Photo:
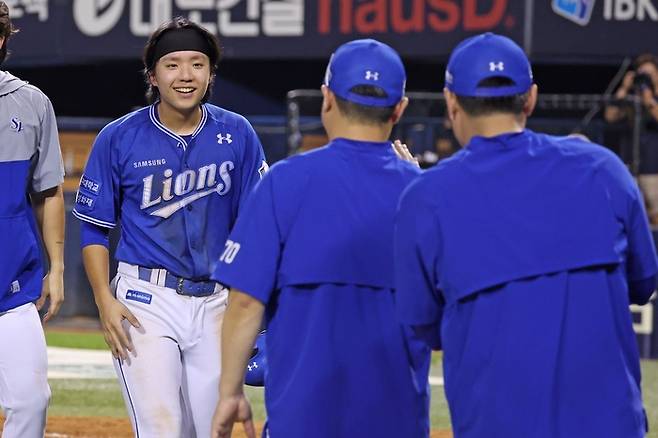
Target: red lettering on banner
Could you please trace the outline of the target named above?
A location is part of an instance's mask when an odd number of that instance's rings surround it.
[[[367,3],[363,3],[357,7],[355,14],[355,25],[357,33],[383,33],[387,32],[387,0],[375,0]]]
[[[516,20],[512,15],[505,15],[509,4],[508,0],[490,0],[486,2],[474,0],[318,0],[317,30],[321,34],[327,34],[333,31],[342,34],[374,34],[391,32],[401,34],[413,32],[419,33],[429,31],[444,33],[453,31],[460,27],[466,31],[481,31],[492,30],[502,24],[508,29],[515,26]],[[483,10],[478,8],[478,3],[486,3],[489,9]],[[338,23],[333,22],[333,17],[338,17]]]
[[[330,29],[331,21],[331,0],[318,0],[318,32],[322,34],[329,33]]]
[[[353,4],[352,0],[340,0],[340,5],[341,9],[340,14],[340,32],[346,34],[353,32],[352,31],[352,12]]]
[[[413,31],[417,32],[421,32],[424,26],[425,8],[425,0],[413,0],[411,7],[411,15],[409,19],[405,18],[404,13],[404,0],[391,0],[391,23],[393,32],[402,34]]]
[[[435,13],[428,14],[428,23],[432,30],[439,32],[448,32],[455,29],[460,19],[460,11],[458,6],[454,2],[445,0],[429,0],[430,6],[436,11],[440,11],[442,15]]]
[[[500,23],[507,6],[507,0],[495,0],[491,8],[488,12],[478,16],[477,7],[477,0],[464,0],[464,30],[475,31],[491,29]]]

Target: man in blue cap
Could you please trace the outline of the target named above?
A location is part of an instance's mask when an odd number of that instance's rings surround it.
[[[647,426],[641,400],[639,358],[628,305],[646,303],[654,289],[658,263],[639,190],[623,163],[607,149],[575,137],[558,137],[537,134],[524,128],[538,98],[529,62],[521,48],[508,38],[489,33],[466,39],[452,52],[446,72],[445,96],[455,135],[465,148],[415,180],[403,193],[396,218],[395,244],[396,304],[401,322],[419,327],[437,326],[434,347],[443,349],[445,387],[455,438],[508,437],[559,438],[586,437],[636,438],[644,436]]]
[[[321,117],[330,141],[325,147],[278,162],[258,184],[230,236],[213,277],[231,288],[222,334],[223,374],[220,385],[220,400],[213,422],[213,437],[229,437],[234,421],[242,421],[249,436],[253,436],[250,407],[243,393],[244,370],[264,316],[267,328],[268,370],[264,381],[270,438],[425,437],[429,435],[427,381],[417,386],[411,375],[401,329],[396,320],[393,299],[393,220],[397,202],[404,187],[421,171],[417,167],[398,158],[387,139],[408,104],[404,92],[406,76],[401,59],[391,47],[371,39],[344,43],[331,57],[324,81]]]

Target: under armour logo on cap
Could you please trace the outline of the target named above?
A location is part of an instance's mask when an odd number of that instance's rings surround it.
[[[500,62],[489,62],[489,70],[493,72],[494,71],[498,70],[499,71],[503,71],[504,69],[504,64],[501,60]]]
[[[378,81],[379,79],[379,72],[367,70],[365,73],[365,79],[367,80],[371,80]]]

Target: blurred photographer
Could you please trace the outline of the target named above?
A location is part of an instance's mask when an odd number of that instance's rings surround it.
[[[632,140],[632,126],[635,115],[632,105],[624,105],[622,101],[628,97],[634,95],[639,97],[642,105],[641,120],[640,151],[640,164],[638,182],[644,194],[648,214],[653,225],[658,225],[658,57],[651,54],[644,54],[637,57],[633,64],[634,69],[627,72],[615,94],[617,102],[609,104],[605,110],[604,117],[607,122],[617,126],[623,134],[619,140],[622,151],[630,151]]]

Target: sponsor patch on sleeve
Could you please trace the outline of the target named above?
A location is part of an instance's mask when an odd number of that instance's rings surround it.
[[[129,300],[140,302],[146,304],[151,304],[152,296],[151,294],[144,292],[129,289],[126,293],[126,299]]]
[[[95,201],[95,199],[91,197],[78,192],[76,196],[76,204],[87,207],[88,208],[93,208]]]
[[[101,184],[97,182],[85,175],[82,175],[80,182],[80,189],[89,193],[96,195],[100,193]]]

